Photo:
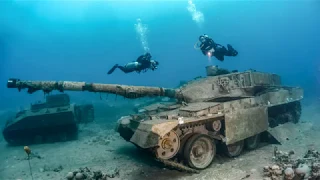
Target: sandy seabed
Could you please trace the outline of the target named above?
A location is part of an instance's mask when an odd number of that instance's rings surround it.
[[[218,155],[210,167],[202,171],[198,174],[193,174],[182,172],[168,168],[156,162],[149,156],[138,150],[135,146],[121,138],[114,130],[114,124],[104,123],[98,119],[96,122],[85,125],[80,125],[79,139],[74,141],[62,142],[49,144],[31,145],[29,146],[35,154],[39,155],[39,157],[32,157],[30,161],[34,180],[65,180],[68,173],[78,169],[87,167],[93,171],[99,170],[103,173],[112,173],[119,170],[119,176],[107,179],[120,180],[139,180],[148,179],[167,180],[171,179],[180,180],[239,180],[243,179],[248,180],[263,180],[263,167],[274,164],[272,160],[274,147],[277,146],[279,150],[285,151],[294,150],[296,156],[302,156],[310,147],[320,151],[320,125],[317,124],[317,119],[320,112],[318,107],[312,110],[304,108],[303,115],[300,122],[292,132],[298,132],[300,133],[288,134],[288,140],[282,145],[264,145],[253,151],[245,151],[237,158],[229,158]],[[31,180],[27,156],[23,149],[23,146],[11,147],[7,146],[5,141],[1,138],[0,143],[0,180]]]

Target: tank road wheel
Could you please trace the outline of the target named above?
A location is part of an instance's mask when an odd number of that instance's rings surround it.
[[[214,158],[216,154],[216,148],[215,144],[212,139],[208,136],[203,134],[196,134],[189,138],[185,146],[184,151],[184,157],[191,168],[199,169],[199,170],[207,168],[213,161]]]
[[[171,158],[175,156],[179,150],[180,146],[180,139],[178,135],[173,131],[171,131],[162,137],[161,136],[158,143],[158,147],[156,150],[156,157],[160,159],[164,159],[166,160]]]
[[[245,142],[245,147],[250,150],[252,150],[256,148],[257,148],[258,144],[259,146],[260,138],[260,134],[258,134],[253,136],[252,136],[246,139]]]
[[[222,126],[222,124],[220,120],[215,120],[217,121],[214,121],[211,123],[206,124],[206,128],[211,131],[217,132],[220,131],[220,130]]]
[[[244,142],[243,140],[238,142],[237,142],[233,144],[227,145],[225,145],[226,150],[225,152],[228,157],[236,157],[240,155],[244,148]]]
[[[221,121],[219,120],[215,121],[214,121],[212,125],[213,130],[216,131],[220,131],[220,130],[222,126]]]

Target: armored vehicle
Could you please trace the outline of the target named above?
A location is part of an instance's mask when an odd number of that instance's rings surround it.
[[[3,135],[5,139],[9,144],[16,145],[23,145],[35,143],[62,141],[76,139],[78,131],[77,124],[82,123],[92,122],[94,118],[93,105],[91,104],[78,105],[76,104],[70,104],[70,100],[69,95],[65,94],[46,95],[46,102],[39,102],[32,104],[29,109],[23,110],[17,113],[15,117],[8,120],[3,131]]]
[[[102,92],[115,94],[130,98],[136,98],[148,96],[162,96],[177,99],[173,102],[152,104],[140,110],[139,113],[123,117],[118,122],[116,129],[123,138],[140,148],[148,150],[161,162],[179,169],[195,172],[206,168],[214,161],[217,149],[221,149],[230,157],[239,156],[244,149],[255,149],[258,145],[261,138],[264,134],[276,138],[278,125],[286,123],[298,123],[301,112],[300,101],[303,97],[303,90],[298,87],[289,87],[281,84],[281,79],[279,75],[250,70],[242,72],[232,72],[216,74],[216,66],[207,66],[207,77],[199,78],[191,81],[176,89],[156,87],[134,86],[63,81],[22,81],[18,79],[10,79],[7,84],[8,88],[16,88],[20,89],[27,88],[29,93],[41,90],[48,92],[55,90]]]

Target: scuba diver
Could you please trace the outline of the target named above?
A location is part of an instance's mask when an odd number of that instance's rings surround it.
[[[142,71],[142,72],[146,72],[149,68],[150,69],[153,71],[156,69],[159,64],[160,63],[154,60],[151,60],[151,56],[152,57],[150,53],[145,53],[145,54],[138,57],[136,61],[130,62],[124,65],[125,66],[120,66],[117,64],[114,65],[108,72],[108,74],[112,74],[115,69],[118,68],[124,72],[125,73],[130,73],[135,71],[139,73]]]
[[[199,37],[200,45],[197,42],[194,47],[196,49],[200,49],[204,55],[211,57],[212,56],[216,57],[218,60],[223,61],[224,61],[224,56],[237,56],[238,53],[231,45],[227,44],[227,48],[219,44],[214,42],[208,35],[204,34]]]

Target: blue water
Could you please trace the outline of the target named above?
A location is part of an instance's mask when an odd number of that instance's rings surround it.
[[[210,63],[207,58],[192,47],[198,39],[199,35],[205,33],[211,36],[217,42],[223,45],[230,44],[239,52],[238,57],[226,57],[224,63],[212,58],[211,64],[230,69],[246,70],[250,68],[267,72],[276,73],[282,76],[283,83],[293,86],[302,86],[305,90],[305,98],[312,100],[319,98],[320,69],[320,2],[316,0],[299,0],[283,1],[279,0],[261,1],[202,1],[198,0],[193,1],[199,11],[203,12],[204,20],[201,26],[192,19],[192,15],[187,9],[188,1],[117,1],[109,2],[84,0],[80,1],[6,1],[2,0],[0,4],[0,83],[0,109],[21,106],[42,98],[43,94],[39,92],[29,96],[26,92],[20,94],[14,89],[6,89],[6,79],[13,77],[25,80],[67,80],[154,86],[174,87],[178,85],[181,80],[189,80],[197,76],[205,76],[205,67]],[[123,64],[127,62],[136,60],[144,51],[134,26],[137,22],[137,18],[141,19],[142,23],[147,25],[148,31],[146,35],[151,54],[160,64],[158,70],[140,74],[133,73],[125,74],[118,70],[111,75],[107,75],[107,71],[116,63]],[[75,97],[99,98],[88,93],[74,93]]]

